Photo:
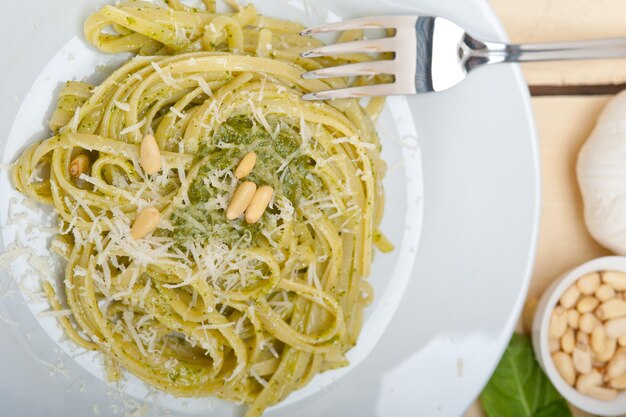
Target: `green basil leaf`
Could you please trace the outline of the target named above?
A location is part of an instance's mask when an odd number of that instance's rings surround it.
[[[535,358],[529,337],[521,334],[514,334],[504,355],[490,380],[481,395],[481,402],[488,417],[572,417],[571,413],[566,402],[556,390],[541,369]]]
[[[567,416],[571,416],[571,412],[565,400],[559,399],[538,410],[534,415],[534,417],[544,417]]]

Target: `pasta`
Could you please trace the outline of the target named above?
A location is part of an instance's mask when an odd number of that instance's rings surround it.
[[[76,345],[103,353],[109,380],[120,380],[123,368],[155,387],[180,397],[214,396],[250,405],[247,417],[260,416],[263,410],[309,382],[319,372],[347,365],[345,354],[357,342],[365,307],[371,302],[373,290],[367,280],[372,259],[372,244],[391,249],[378,230],[383,212],[383,190],[381,184],[385,168],[373,122],[383,101],[374,98],[367,111],[354,99],[319,104],[300,100],[302,93],[344,86],[351,80],[303,80],[300,73],[326,65],[372,59],[366,55],[305,59],[299,56],[302,51],[318,45],[319,41],[299,36],[300,24],[259,15],[252,5],[241,7],[231,1],[232,13],[217,13],[214,1],[205,0],[203,8],[192,8],[176,0],[166,0],[167,7],[134,0],[101,9],[84,23],[87,41],[106,53],[132,52],[136,55],[98,86],[69,81],[61,92],[50,126],[55,135],[28,147],[13,167],[12,178],[19,191],[43,204],[52,205],[59,216],[60,231],[51,247],[68,260],[63,284],[43,283],[53,310],[69,309],[72,314],[58,319]],[[240,218],[230,221],[224,215],[240,182],[233,171],[249,151],[257,154],[256,164],[245,180],[273,188],[273,200],[258,222],[250,224]],[[153,135],[161,155],[156,174],[148,175],[141,163],[142,144],[146,135]],[[136,240],[129,234],[141,211],[148,208],[161,215],[154,228]],[[363,37],[359,32],[347,32],[341,41]],[[352,83],[372,82],[376,80],[358,79]]]

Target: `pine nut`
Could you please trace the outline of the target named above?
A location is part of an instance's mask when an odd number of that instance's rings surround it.
[[[582,345],[589,346],[590,344],[590,339],[588,334],[581,331],[577,331],[579,332],[576,332],[576,344],[580,344]]]
[[[626,316],[626,302],[622,299],[612,299],[601,304],[598,308],[595,313],[598,318],[602,320],[607,320],[615,318],[622,317]]]
[[[156,229],[160,221],[160,214],[159,210],[153,207],[147,207],[140,212],[137,216],[133,225],[130,232],[132,238],[136,240],[145,237],[149,233]]]
[[[252,171],[256,163],[257,158],[257,154],[254,152],[248,152],[243,158],[236,169],[234,174],[237,179],[242,179],[249,175]]]
[[[618,318],[607,321],[605,325],[606,329],[607,336],[615,338],[618,338],[626,335],[626,317],[621,317],[623,318]]]
[[[580,314],[577,310],[573,309],[567,311],[568,326],[575,330],[578,329],[579,325]]]
[[[602,324],[598,324],[592,331],[590,341],[591,347],[596,354],[600,354],[605,351],[606,345],[606,332],[604,327]]]
[[[576,309],[582,314],[588,313],[592,311],[598,306],[599,302],[595,297],[591,296],[583,296],[578,302],[576,306]]]
[[[583,374],[579,376],[576,382],[576,389],[580,392],[585,394],[593,387],[599,386],[602,382],[603,378],[601,374],[596,370],[592,369],[589,373]]]
[[[618,338],[618,342],[619,346],[625,347],[626,345],[626,336],[622,336]]]
[[[617,378],[618,377],[626,372],[626,351],[622,348],[620,348],[609,362],[607,366],[607,375],[609,379]]]
[[[603,302],[607,301],[616,297],[616,293],[614,289],[610,285],[606,284],[602,284],[596,291],[595,294],[596,298],[597,298],[602,302]]]
[[[252,201],[257,190],[257,185],[247,180],[238,187],[233,196],[230,204],[227,210],[226,216],[228,220],[233,220],[241,216],[246,210]]]
[[[603,351],[598,353],[594,353],[594,359],[600,362],[608,362],[615,354],[617,346],[617,340],[613,338],[607,337],[605,340],[605,347]]]
[[[602,274],[602,281],[607,284],[614,288],[614,290],[618,291],[622,291],[626,290],[626,274],[616,271],[603,271]]]
[[[261,186],[256,192],[246,211],[245,217],[247,223],[252,224],[258,222],[267,208],[270,203],[273,196],[274,191],[272,187],[268,186]],[[565,321],[566,326],[566,316],[563,314]]]
[[[580,296],[580,292],[576,285],[573,285],[567,289],[563,294],[560,299],[560,303],[564,308],[569,309],[575,305],[578,300]]]
[[[592,370],[592,355],[590,350],[588,346],[581,345],[577,345],[572,352],[572,356],[574,367],[576,371],[582,374],[586,374]]]
[[[562,350],[566,353],[571,354],[573,351],[575,347],[575,334],[573,329],[569,328],[568,328],[565,333],[562,337],[560,341],[560,345]]]
[[[573,365],[572,358],[567,354],[563,352],[557,352],[552,355],[553,362],[556,368],[559,373],[563,378],[566,383],[572,386],[574,385],[576,377],[576,373]]]
[[[625,373],[617,377],[609,379],[609,385],[614,388],[622,390],[626,390],[626,373]]]
[[[591,397],[603,401],[610,401],[616,398],[619,393],[613,389],[596,386],[597,387],[591,387],[586,394]]]
[[[140,163],[145,173],[149,175],[153,175],[160,171],[162,167],[161,154],[157,143],[153,135],[146,135],[143,139],[140,146]]]
[[[596,272],[585,275],[577,280],[576,284],[581,293],[586,295],[590,295],[594,293],[598,289],[600,285],[600,274]]]
[[[579,321],[579,329],[587,334],[591,334],[596,325],[600,323],[596,316],[590,313],[582,314]]]
[[[548,342],[550,353],[552,353],[556,352],[560,350],[560,343],[559,339],[554,339],[550,338]]]
[[[90,168],[90,161],[88,156],[84,154],[78,154],[71,162],[69,168],[69,172],[72,177],[78,178],[81,174],[89,172]]]
[[[605,374],[606,370],[606,362],[601,362],[594,359],[592,362],[592,367],[596,369],[602,374],[603,374],[603,380],[607,382],[607,378]]]

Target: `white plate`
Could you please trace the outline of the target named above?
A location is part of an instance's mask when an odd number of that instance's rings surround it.
[[[360,344],[351,354],[355,364],[370,355],[341,379],[328,386],[328,382],[346,371],[325,374],[269,415],[340,416],[353,414],[366,416],[459,415],[479,392],[504,348],[526,292],[537,229],[538,200],[536,140],[530,114],[526,89],[516,68],[500,66],[475,73],[467,82],[441,95],[393,99],[384,125],[391,126],[380,133],[410,140],[417,125],[420,148],[389,143],[384,151],[391,165],[402,157],[409,163],[390,172],[388,208],[384,226],[399,245],[396,254],[377,258],[372,280],[377,288],[377,304],[371,308]],[[52,3],[42,1],[20,2],[0,17],[0,35],[10,40],[0,72],[0,138],[8,138],[15,118],[16,122],[9,143],[0,143],[3,161],[10,160],[24,143],[43,134],[42,112],[51,107],[54,81],[70,75],[85,76],[85,65],[95,59],[77,42],[66,43],[81,32],[81,23],[96,4],[65,0]],[[82,368],[97,374],[97,368],[82,355],[74,363],[62,352],[67,346],[55,344],[60,334],[52,319],[35,319],[28,307],[38,309],[36,302],[26,305],[19,293],[7,293],[0,304],[1,318],[20,322],[20,326],[0,325],[0,401],[5,415],[89,415],[96,410],[105,415],[122,415],[137,408]],[[265,0],[257,2],[266,13],[303,20],[308,9],[311,24],[335,15],[346,17],[365,15],[415,12],[414,2],[423,10],[450,16],[476,34],[493,39],[504,38],[490,10],[482,1],[384,0],[370,2],[327,0],[313,2]],[[6,221],[6,204],[10,195],[3,172],[0,185],[0,217]],[[408,280],[419,235],[422,201],[425,214],[416,267]],[[192,409],[213,408],[216,402],[209,401],[188,405]],[[4,226],[4,238],[12,239],[16,229]],[[423,159],[424,190],[420,182],[420,153]],[[12,278],[2,275],[2,288],[7,288]],[[171,402],[170,398],[159,396],[156,403]],[[185,408],[178,401],[174,408]]]

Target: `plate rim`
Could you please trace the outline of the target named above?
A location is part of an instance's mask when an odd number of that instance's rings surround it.
[[[479,401],[479,396],[494,372],[502,357],[515,330],[528,295],[528,291],[532,280],[539,240],[539,234],[541,223],[542,189],[542,172],[539,142],[539,136],[533,110],[530,92],[521,68],[520,64],[509,64],[512,69],[519,92],[524,104],[524,116],[530,132],[529,142],[531,147],[534,179],[534,186],[533,225],[531,235],[531,242],[521,287],[523,291],[519,292],[515,303],[512,308],[499,340],[499,354],[487,368],[487,372],[483,384],[474,390],[474,402]],[[489,21],[496,32],[500,42],[511,42],[508,34],[501,21],[496,14],[495,10],[488,0],[476,0],[482,3]],[[465,407],[466,411],[474,403],[472,402]]]

